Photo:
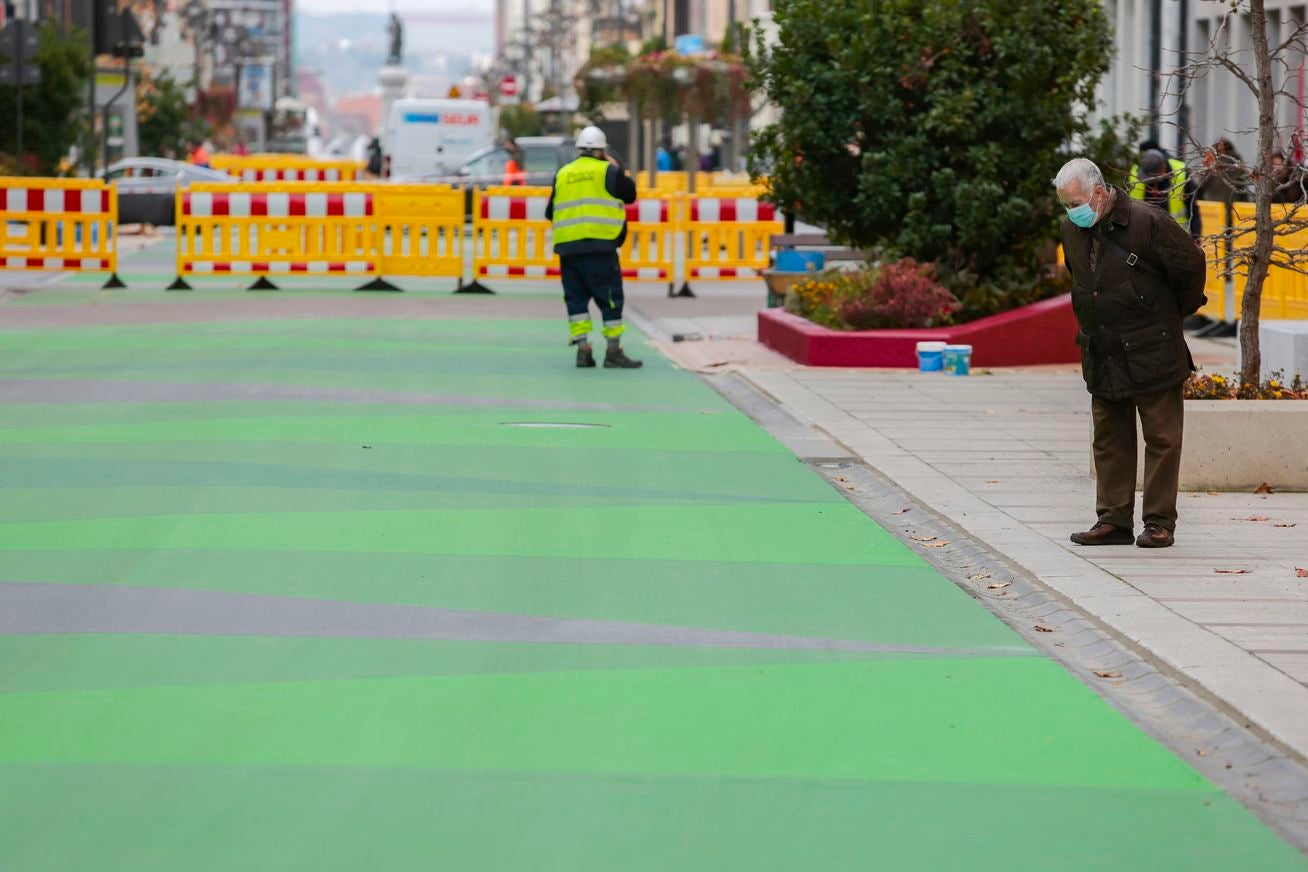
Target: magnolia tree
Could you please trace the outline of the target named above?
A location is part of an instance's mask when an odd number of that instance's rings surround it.
[[[1295,165],[1294,154],[1302,150],[1300,120],[1304,104],[1297,75],[1308,48],[1308,23],[1292,26],[1274,42],[1269,39],[1269,22],[1264,0],[1229,0],[1212,28],[1209,43],[1172,73],[1171,94],[1183,105],[1187,90],[1216,71],[1225,71],[1244,87],[1257,106],[1257,125],[1230,133],[1256,135],[1256,152],[1246,159],[1224,144],[1197,142],[1188,128],[1181,131],[1202,155],[1201,178],[1219,177],[1226,200],[1252,198],[1252,222],[1247,221],[1248,206],[1235,206],[1233,225],[1207,237],[1206,242],[1226,275],[1244,275],[1245,281],[1239,316],[1241,384],[1252,387],[1260,382],[1261,359],[1259,329],[1263,289],[1273,267],[1308,275],[1308,252],[1290,236],[1308,230],[1308,211],[1304,207],[1308,194],[1303,170]],[[1248,49],[1232,48],[1231,24],[1245,16],[1252,46]],[[1288,120],[1278,123],[1278,105],[1290,109]]]

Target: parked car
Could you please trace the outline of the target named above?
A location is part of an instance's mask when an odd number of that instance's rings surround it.
[[[422,174],[390,179],[395,183],[446,184],[466,189],[466,213],[471,216],[473,189],[505,185],[505,170],[511,153],[502,145],[494,145],[480,150],[472,155],[451,174]],[[536,137],[521,137],[514,140],[522,154],[522,164],[526,172],[519,176],[524,185],[544,187],[551,186],[559,169],[577,158],[574,140],[561,136],[540,136]]]
[[[147,223],[157,225],[175,225],[175,198],[178,187],[200,182],[233,183],[235,179],[225,173],[180,161],[158,158],[128,158],[110,166],[104,176],[105,180],[116,187],[118,194],[119,224]]]

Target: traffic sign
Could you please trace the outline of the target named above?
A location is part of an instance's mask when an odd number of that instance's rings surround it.
[[[518,84],[515,76],[511,74],[500,80],[499,87],[499,91],[502,96],[509,98],[516,97],[518,93]]]
[[[459,99],[461,96],[461,91],[457,85],[452,85],[449,90],[448,95],[449,99]]]
[[[2,64],[0,68],[0,85],[10,85],[19,84],[19,74],[20,70],[15,64]],[[24,64],[21,70],[21,85],[28,86],[39,84],[41,79],[41,71],[39,66]]]

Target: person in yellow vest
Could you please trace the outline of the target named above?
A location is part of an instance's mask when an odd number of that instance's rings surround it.
[[[1167,156],[1161,149],[1150,148],[1144,150],[1139,163],[1132,167],[1127,186],[1131,198],[1157,206],[1170,214],[1174,220],[1194,236],[1200,235],[1197,215],[1192,207],[1193,197],[1192,185],[1184,162]]]
[[[624,301],[623,282],[618,253],[626,238],[626,205],[637,201],[636,183],[606,154],[607,138],[601,129],[591,126],[581,131],[576,140],[578,158],[558,171],[544,215],[553,222],[553,247],[560,260],[564,299],[568,315],[571,344],[577,346],[576,367],[587,368],[596,366],[589,335],[593,327],[589,305],[593,299],[602,317],[602,334],[607,341],[604,368],[640,368],[643,362],[627,357],[620,344],[625,328],[622,318]]]

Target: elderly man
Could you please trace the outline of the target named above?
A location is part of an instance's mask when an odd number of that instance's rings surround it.
[[[1129,197],[1126,192],[1106,186],[1100,169],[1090,160],[1078,158],[1065,163],[1054,181],[1058,197],[1068,214],[1061,226],[1065,260],[1073,278],[1072,302],[1078,322],[1083,375],[1092,398],[1093,450],[1097,475],[1097,522],[1090,530],[1073,534],[1070,540],[1079,545],[1130,545],[1165,548],[1174,542],[1183,422],[1183,385],[1194,367],[1181,328],[1181,321],[1204,304],[1205,258],[1183,227],[1166,212]],[[1138,445],[1134,424],[1138,414],[1145,442],[1143,532],[1134,539],[1133,517]]]

